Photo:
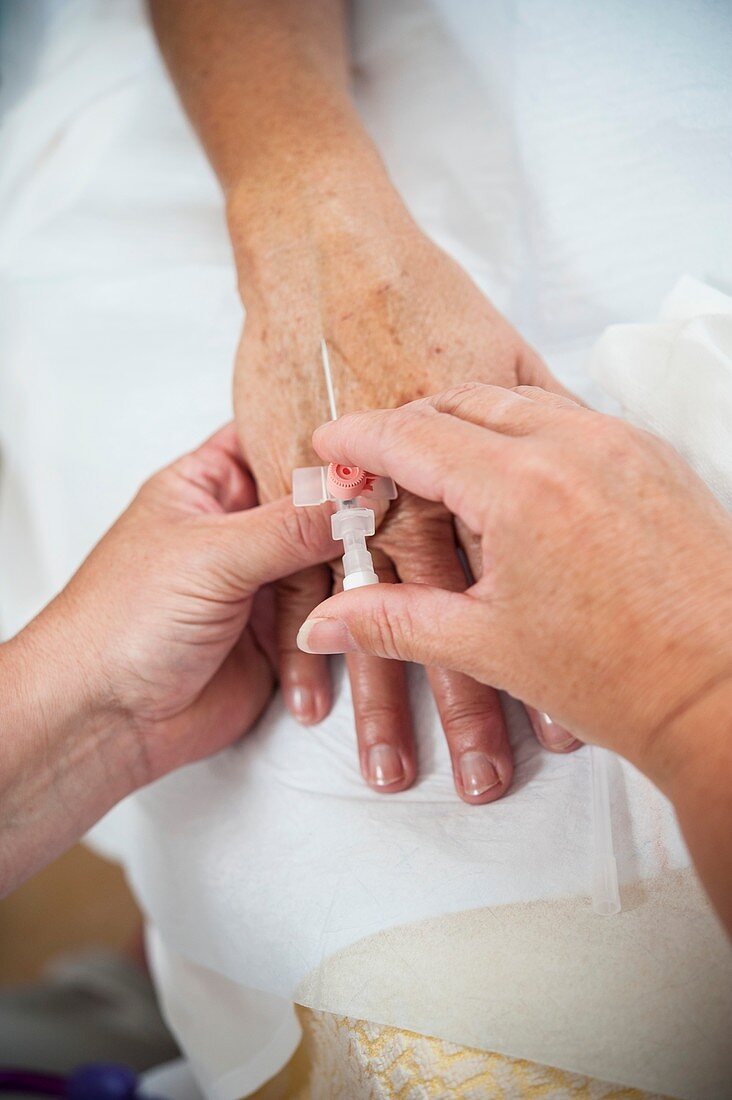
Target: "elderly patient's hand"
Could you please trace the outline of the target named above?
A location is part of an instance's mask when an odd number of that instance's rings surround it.
[[[611,746],[654,776],[648,755],[653,752],[656,782],[673,751],[666,732],[732,673],[732,520],[670,446],[616,419],[588,411],[563,398],[528,388],[513,392],[478,384],[469,384],[397,410],[350,415],[317,430],[313,442],[324,460],[350,461],[392,477],[413,492],[442,502],[482,540],[483,577],[463,595],[432,586],[375,587],[337,595],[314,611],[300,633],[300,644],[309,652],[356,651],[459,669],[485,683],[495,684],[552,715],[583,738]]]
[[[247,319],[236,367],[235,402],[241,437],[263,500],[282,494],[290,487],[292,467],[313,464],[310,435],[328,413],[319,349],[321,334],[328,340],[338,411],[398,405],[471,376],[508,387],[529,381],[551,387],[556,384],[537,355],[495,309],[461,268],[425,238],[404,214],[392,214],[393,224],[369,225],[367,213],[352,214],[344,225],[329,211],[328,225],[314,230],[308,244],[248,254],[240,269]],[[428,672],[450,750],[457,791],[466,800],[478,804],[496,799],[509,788],[514,767],[497,693],[465,675],[432,667]],[[411,785],[418,770],[403,666],[359,653],[348,657],[362,771],[369,784],[388,794]],[[402,492],[371,544],[381,580],[429,583],[460,592],[466,586],[452,515],[440,503],[428,502]],[[289,709],[304,722],[320,721],[331,707],[331,694],[327,661],[297,651],[296,634],[304,618],[334,587],[331,569],[320,567],[299,573],[278,586],[278,642],[282,688]],[[537,724],[537,733],[548,748],[563,752],[578,745],[561,727]],[[340,560],[333,565],[338,587]]]
[[[276,678],[270,661],[265,608],[253,602],[258,588],[305,564],[325,560],[332,551],[328,508],[295,511],[288,498],[257,508],[254,485],[241,459],[234,427],[229,425],[196,450],[152,477],[88,558],[69,585],[38,620],[45,652],[53,649],[53,632],[74,656],[74,676],[82,678],[89,703],[105,726],[104,714],[121,717],[136,746],[134,786],[223,748],[250,728],[269,699]],[[59,692],[70,690],[66,683],[57,685]]]

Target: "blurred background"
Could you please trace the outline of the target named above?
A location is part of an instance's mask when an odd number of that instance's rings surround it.
[[[0,1074],[10,1068],[65,1075],[86,1063],[126,1064],[138,1073],[176,1058],[178,1050],[162,1019],[145,960],[141,916],[119,868],[79,844],[0,902]]]
[[[119,867],[102,859],[80,844],[71,850],[0,903],[0,987],[31,981],[40,976],[46,966],[60,956],[90,948],[99,948],[117,951],[138,950],[140,915]]]

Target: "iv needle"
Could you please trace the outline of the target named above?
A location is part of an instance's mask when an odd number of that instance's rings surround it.
[[[326,385],[331,418],[333,421],[338,418],[329,359],[328,349],[324,337],[320,342],[323,371]]]

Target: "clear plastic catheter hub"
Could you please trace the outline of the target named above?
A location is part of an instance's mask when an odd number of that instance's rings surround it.
[[[316,506],[330,500],[336,504],[337,510],[331,520],[333,539],[343,541],[344,590],[378,583],[378,577],[374,569],[372,557],[366,546],[366,538],[375,532],[375,513],[366,503],[371,500],[394,500],[397,495],[395,484],[391,479],[374,475],[354,465],[332,463],[326,467],[299,468],[293,471],[293,503],[298,507]]]

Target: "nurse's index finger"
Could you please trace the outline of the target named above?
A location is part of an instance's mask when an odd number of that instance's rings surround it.
[[[378,475],[391,477],[399,485],[422,498],[441,502],[474,529],[478,520],[477,512],[485,490],[505,476],[508,466],[510,441],[493,432],[437,410],[430,401],[420,400],[393,410],[378,410],[349,414],[318,428],[312,437],[315,450],[327,461],[351,462]]]

